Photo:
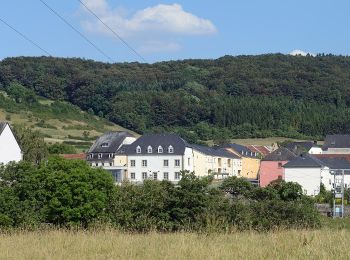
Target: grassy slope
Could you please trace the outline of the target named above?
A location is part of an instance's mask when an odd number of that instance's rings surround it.
[[[70,142],[77,147],[79,151],[83,151],[87,149],[96,137],[108,131],[124,131],[126,129],[107,120],[84,112],[75,107],[63,102],[61,104],[71,110],[71,112],[63,114],[57,114],[50,110],[53,101],[41,98],[40,97],[39,104],[35,107],[25,107],[28,109],[25,109],[19,105],[15,104],[12,100],[8,99],[8,103],[4,105],[0,105],[0,121],[8,121],[12,124],[16,125],[17,124],[24,125],[38,131],[44,135],[45,139],[48,143],[65,142]],[[87,140],[81,140],[85,131],[89,133]],[[44,121],[45,125],[39,123]],[[0,93],[0,95],[4,95],[4,93]],[[128,130],[127,131],[134,133]]]
[[[315,231],[295,230],[264,233],[247,232],[228,234],[204,234],[186,233],[164,234],[155,233],[145,234],[126,234],[114,230],[85,232],[81,231],[73,232],[60,230],[54,231],[20,232],[0,235],[1,242],[0,247],[0,259],[7,259],[331,259],[349,259],[348,240],[350,230],[338,230],[324,229]]]

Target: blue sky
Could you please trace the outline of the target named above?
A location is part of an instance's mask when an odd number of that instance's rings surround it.
[[[300,50],[312,53],[328,53],[350,55],[350,34],[349,30],[350,20],[350,1],[346,0],[283,0],[186,0],[165,1],[145,0],[83,0],[100,18],[117,32],[149,62],[195,58],[217,58],[224,55],[259,54],[280,52],[289,53],[294,50]],[[54,56],[65,57],[80,57],[102,61],[109,61],[54,15],[38,0],[3,0],[0,10],[0,17],[30,38]],[[63,16],[116,62],[133,61],[140,61],[140,59],[111,34],[105,27],[82,7],[78,0],[44,0]],[[16,56],[39,56],[45,54],[24,40],[0,22],[0,59]]]

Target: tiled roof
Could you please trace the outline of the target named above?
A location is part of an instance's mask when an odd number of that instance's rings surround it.
[[[255,145],[249,145],[246,147],[252,151],[252,152],[256,152],[262,154],[260,155],[266,156],[271,153],[271,148],[270,150],[267,146]]]
[[[118,150],[125,139],[127,137],[134,137],[133,135],[127,132],[123,131],[119,132],[109,132],[99,137],[91,147],[88,152],[89,153],[114,153]]]
[[[227,144],[220,146],[220,148],[231,149],[232,149],[241,156],[245,157],[256,158],[258,157],[254,155],[256,154],[253,152],[245,146],[233,143],[229,144]]]
[[[60,156],[66,159],[73,159],[84,160],[86,159],[86,155],[85,153],[81,153],[79,154],[61,154]]]
[[[306,141],[304,142],[292,142],[287,144],[286,147],[288,149],[294,153],[298,155],[302,154],[309,151],[311,148],[315,146],[314,142],[310,141]]]
[[[125,149],[125,154],[130,155],[140,154],[144,155],[159,154],[164,154],[183,155],[185,151],[185,148],[189,146],[186,141],[176,134],[166,133],[164,134],[146,134],[142,136],[130,145],[124,147]],[[158,147],[163,147],[163,153],[158,153]],[[141,147],[141,153],[136,153],[137,147]],[[152,147],[152,153],[148,153],[148,146]],[[171,145],[173,148],[173,152],[169,154],[169,148]]]
[[[315,154],[314,156],[319,159],[322,160],[322,158],[343,158],[350,162],[350,154]]]
[[[338,134],[336,135],[328,135],[326,136],[324,144],[322,148],[323,150],[327,150],[329,148],[350,148],[350,135],[342,135]]]
[[[302,156],[299,156],[290,161],[284,165],[282,166],[285,168],[321,168],[324,166],[324,162],[311,155],[307,154],[303,154]]]
[[[279,148],[262,159],[264,161],[290,161],[296,158],[298,156],[286,148],[285,147],[281,147]]]
[[[233,158],[238,159],[239,157],[229,152],[225,149],[221,148],[214,148],[200,145],[190,144],[191,148],[200,152],[207,155],[220,157]]]

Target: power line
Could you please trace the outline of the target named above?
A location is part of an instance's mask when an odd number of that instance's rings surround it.
[[[14,31],[23,38],[30,43],[35,46],[39,49],[45,53],[49,56],[53,56],[50,53],[43,48],[28,37],[9,24],[4,20],[1,18],[0,17],[0,21]]]
[[[109,26],[94,12],[82,1],[81,0],[77,0],[95,17],[107,28],[112,32],[114,36],[115,36],[128,48],[137,56],[143,61],[147,63],[146,59],[140,54],[125,40],[114,30]]]
[[[67,25],[73,30],[77,33],[84,39],[99,52],[108,59],[112,62],[114,62],[114,60],[103,51],[95,44],[91,41],[82,33],[77,29],[62,16],[45,2],[46,1],[40,0],[39,1],[44,5],[53,13],[59,18]]]

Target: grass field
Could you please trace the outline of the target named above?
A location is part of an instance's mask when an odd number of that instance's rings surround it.
[[[61,231],[23,232],[0,235],[0,259],[332,259],[349,259],[348,241],[350,230],[326,230],[313,231],[284,231],[268,233],[260,233],[250,232],[227,234],[209,234],[209,235],[190,233],[162,234],[157,233],[145,234],[126,234],[115,231],[77,232]]]

